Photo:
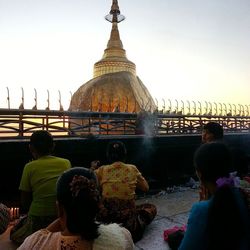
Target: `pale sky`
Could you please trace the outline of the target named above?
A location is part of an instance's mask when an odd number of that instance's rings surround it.
[[[250,0],[118,0],[121,13],[126,16],[126,20],[119,24],[120,35],[129,60],[135,63],[137,67],[137,74],[149,90],[153,98],[157,98],[160,104],[162,99],[216,102],[250,104]],[[103,18],[110,10],[112,0],[0,0],[0,108],[7,107],[7,86],[10,91],[11,108],[17,108],[21,101],[21,86],[25,94],[25,108],[31,108],[34,104],[34,87],[38,93],[38,105],[40,109],[46,108],[47,88],[50,92],[51,108],[58,109],[58,90],[61,91],[63,107],[67,110],[70,98],[70,90],[73,94],[79,87],[93,77],[93,66],[102,56],[110,35],[111,24]]]

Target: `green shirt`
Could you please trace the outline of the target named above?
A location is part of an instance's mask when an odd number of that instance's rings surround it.
[[[29,209],[29,215],[38,216],[51,216],[56,215],[56,183],[58,178],[63,172],[71,167],[70,161],[66,159],[61,158],[52,156],[43,156],[36,160],[30,162],[25,165],[22,176],[19,188],[21,191],[32,192],[32,201],[31,205]]]

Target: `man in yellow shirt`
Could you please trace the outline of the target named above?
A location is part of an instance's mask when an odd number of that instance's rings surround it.
[[[29,213],[27,217],[13,228],[10,235],[11,240],[19,244],[23,242],[26,237],[39,229],[45,227],[53,221],[57,217],[56,202],[56,183],[59,177],[63,172],[71,167],[70,161],[66,159],[57,157],[51,155],[54,148],[53,136],[48,131],[41,130],[33,133],[30,139],[30,143],[29,147],[34,160],[26,164],[23,170],[22,177],[20,183],[19,189],[21,192],[21,205],[23,210]]]

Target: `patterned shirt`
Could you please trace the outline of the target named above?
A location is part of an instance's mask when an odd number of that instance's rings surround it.
[[[126,164],[122,162],[115,162],[110,165],[106,165],[102,166],[95,171],[97,175],[100,185],[102,189],[102,196],[105,198],[116,198],[128,200],[129,199],[134,199],[135,195],[135,191],[137,184],[146,180],[144,178],[136,167],[136,166],[130,164]]]

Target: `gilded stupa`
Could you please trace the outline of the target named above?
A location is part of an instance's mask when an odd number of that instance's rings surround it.
[[[86,111],[109,112],[129,112],[150,111],[154,111],[156,108],[154,101],[149,92],[145,86],[136,74],[136,65],[127,59],[126,52],[123,47],[118,28],[118,23],[124,20],[125,18],[120,12],[117,0],[113,0],[110,12],[105,18],[108,21],[112,23],[112,28],[109,41],[103,55],[102,59],[94,64],[94,78],[82,85],[73,95],[71,101],[69,110],[74,111]]]

